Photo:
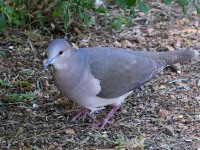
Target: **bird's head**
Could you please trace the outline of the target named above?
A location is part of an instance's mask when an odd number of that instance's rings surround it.
[[[64,60],[64,54],[66,57],[66,53],[69,52],[70,54],[70,51],[68,51],[73,49],[67,41],[63,39],[56,39],[52,41],[49,45],[47,49],[47,51],[48,59],[47,59],[45,64],[44,66],[45,70],[50,64],[56,65],[56,63],[62,63],[63,58]]]

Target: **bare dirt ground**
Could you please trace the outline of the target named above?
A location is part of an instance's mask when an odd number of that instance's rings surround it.
[[[75,149],[88,149],[93,150],[97,149],[112,150],[116,149],[123,150],[145,149],[154,150],[158,149],[169,150],[189,150],[200,149],[200,61],[197,59],[177,65],[174,72],[171,68],[166,69],[150,82],[135,91],[133,95],[129,97],[107,126],[100,132],[95,128],[88,127],[92,121],[90,118],[73,123],[69,121],[81,108],[60,95],[54,84],[51,74],[51,69],[45,71],[43,68],[43,62],[46,57],[45,53],[47,45],[52,38],[63,38],[64,34],[59,29],[59,24],[53,32],[51,29],[51,35],[43,30],[26,31],[22,29],[9,29],[2,33],[0,39],[0,77],[1,81],[0,85],[1,89],[0,98],[0,149],[46,149],[50,150]],[[189,47],[200,52],[200,17],[193,11],[190,12],[191,16],[183,16],[178,6],[166,6],[159,3],[153,3],[149,6],[152,8],[148,14],[139,13],[135,19],[133,26],[116,31],[111,27],[108,19],[102,15],[95,16],[96,22],[89,28],[82,27],[79,23],[72,22],[67,35],[65,37],[73,47],[102,46],[124,47],[149,51],[172,51],[176,49]],[[101,120],[109,111],[111,107],[105,109],[95,113],[96,120]],[[117,13],[118,9],[113,9],[111,16]]]

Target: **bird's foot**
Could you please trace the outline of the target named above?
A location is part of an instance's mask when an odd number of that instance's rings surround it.
[[[82,118],[83,120],[87,117],[85,116],[89,116],[90,112],[90,110],[86,108],[84,108],[78,112],[72,119],[71,121],[73,122],[77,122],[76,121],[78,118]]]
[[[98,127],[99,127],[99,130],[102,130],[106,124],[107,124],[109,120],[117,111],[120,107],[121,106],[114,106],[112,109],[104,119],[102,122],[98,122],[93,124],[92,126],[95,127],[93,126]]]

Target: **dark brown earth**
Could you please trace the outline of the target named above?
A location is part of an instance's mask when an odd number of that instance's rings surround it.
[[[186,62],[177,65],[175,71],[170,68],[166,69],[150,82],[135,91],[133,95],[129,97],[107,126],[100,132],[95,128],[90,128],[91,119],[80,120],[76,123],[69,122],[73,115],[81,109],[80,107],[60,95],[54,84],[51,74],[51,69],[46,72],[43,68],[43,64],[47,45],[52,38],[64,38],[64,33],[60,31],[61,27],[57,25],[54,31],[50,30],[51,35],[43,30],[26,31],[21,29],[9,29],[0,35],[0,75],[1,79],[0,88],[0,149],[45,149],[52,150],[56,149],[60,150],[65,149],[88,149],[93,150],[98,149],[111,150],[118,149],[125,150],[154,149],[173,150],[196,150],[200,148],[200,60],[196,59]],[[171,51],[181,48],[189,48],[194,49],[200,52],[200,18],[194,11],[190,11],[188,16],[181,15],[181,9],[177,6],[168,6],[158,3],[153,3],[149,6],[152,8],[148,14],[138,13],[133,26],[116,31],[111,27],[108,19],[102,15],[94,16],[96,20],[95,24],[88,28],[82,26],[78,23],[72,22],[68,32],[66,38],[74,48],[81,47],[102,46],[125,47],[135,49],[140,49],[146,51]],[[96,121],[102,119],[109,111],[111,107],[105,109],[95,113]],[[110,18],[119,11],[114,8],[110,15]]]

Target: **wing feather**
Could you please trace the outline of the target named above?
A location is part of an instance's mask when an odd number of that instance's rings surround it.
[[[93,48],[92,50],[88,48],[83,48],[85,49],[79,49],[83,52],[84,52],[88,53],[90,60],[90,66],[91,72],[94,76],[94,77],[100,81],[101,89],[100,93],[97,95],[104,98],[113,98],[118,97],[140,86],[151,79],[155,74],[163,69],[166,64],[164,60],[152,60],[152,59],[141,56],[133,55],[135,54],[130,52],[132,51],[120,49],[106,48]]]

